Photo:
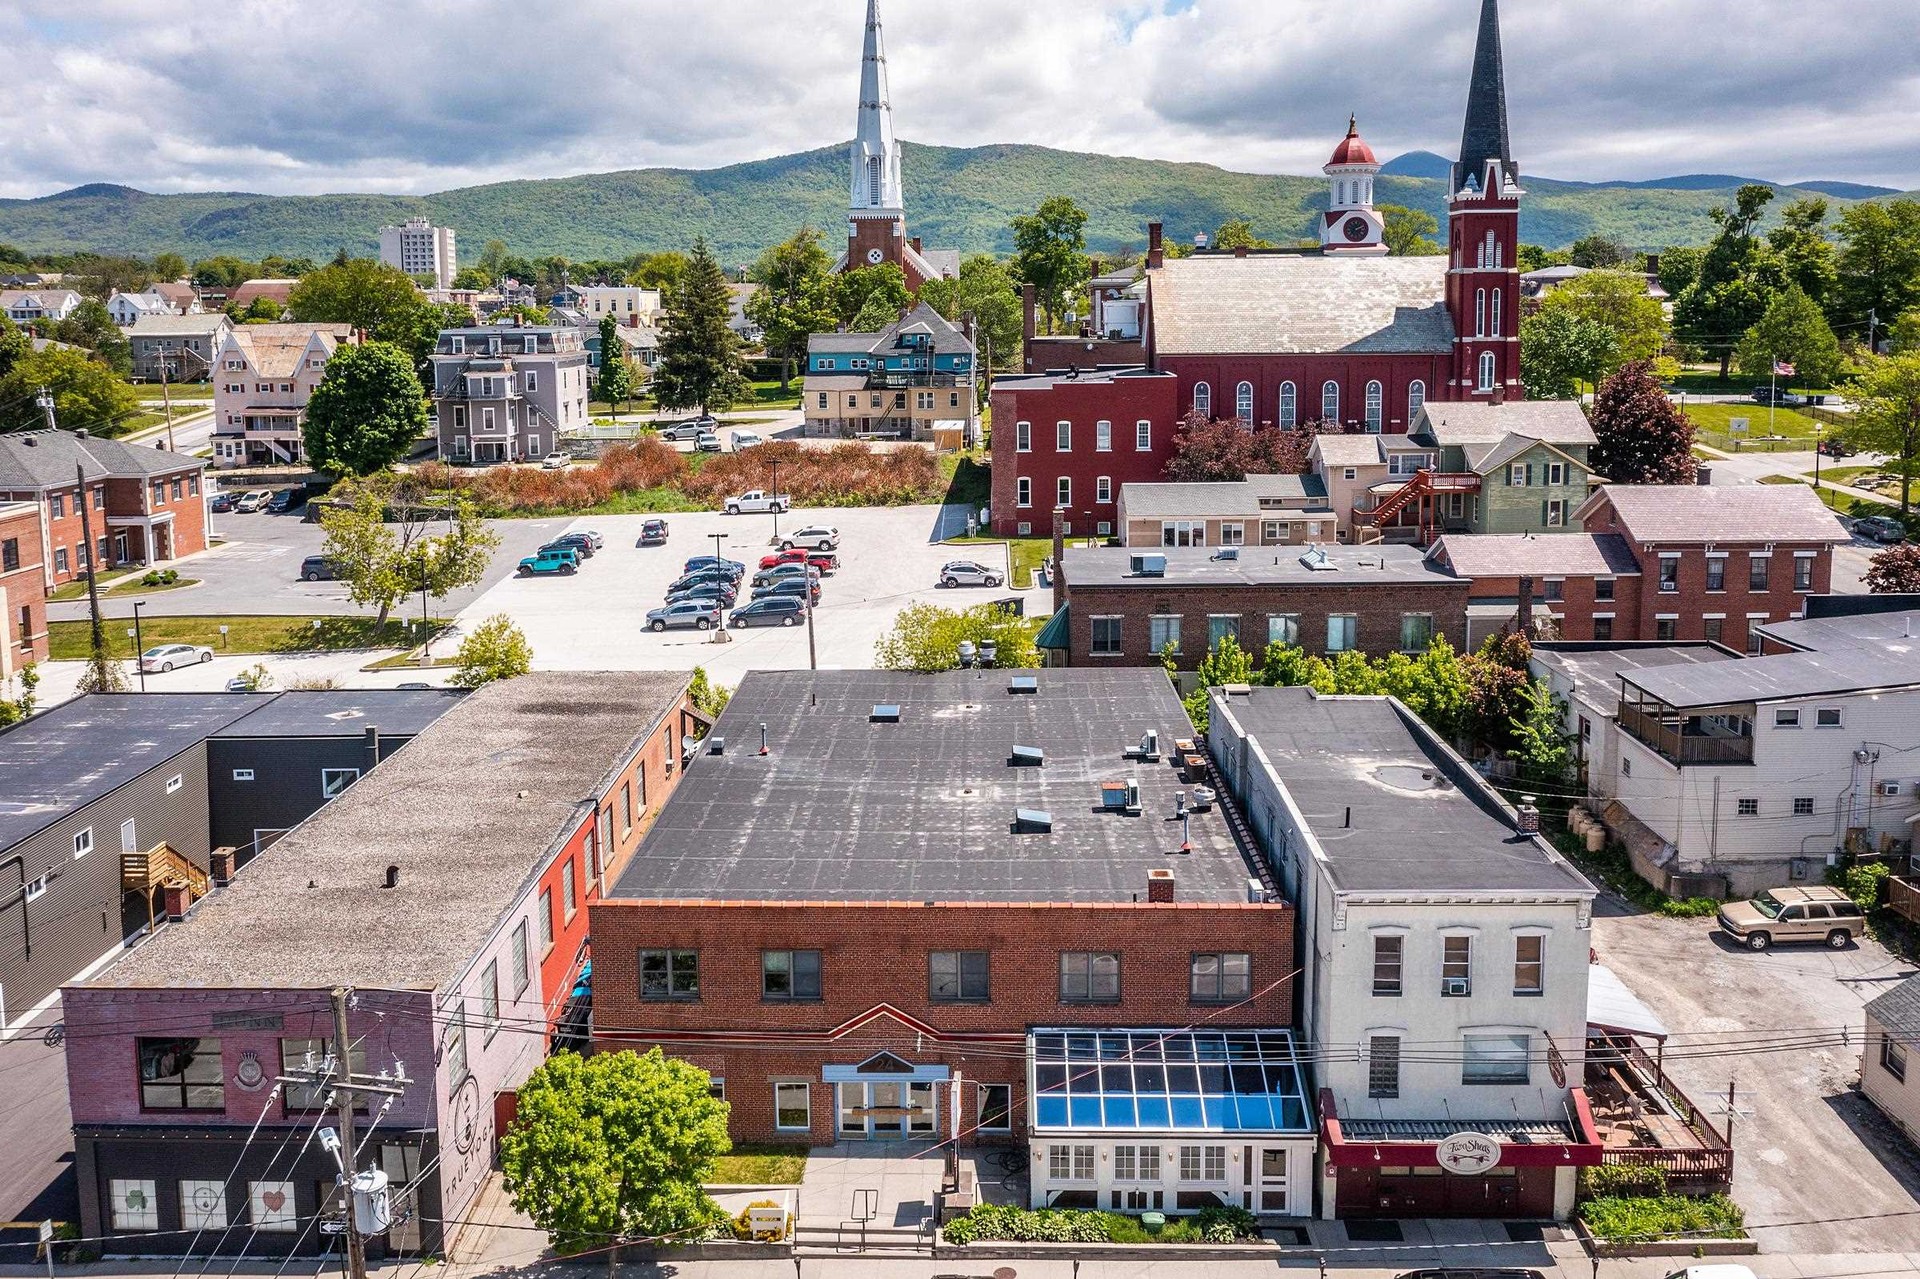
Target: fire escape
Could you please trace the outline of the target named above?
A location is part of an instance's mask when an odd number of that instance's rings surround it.
[[[1410,506],[1418,503],[1415,539],[1421,545],[1430,544],[1441,530],[1437,499],[1453,495],[1478,493],[1481,488],[1481,477],[1473,473],[1438,472],[1430,468],[1422,468],[1406,483],[1389,495],[1370,511],[1354,513],[1354,523],[1367,523],[1377,530],[1382,530]]]

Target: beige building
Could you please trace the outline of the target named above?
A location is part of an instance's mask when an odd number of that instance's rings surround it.
[[[1317,475],[1251,475],[1238,482],[1200,483],[1131,483],[1122,486],[1117,505],[1118,525],[1123,544],[1131,547],[1238,546],[1283,546],[1335,540],[1335,512],[1328,504],[1325,486]]]
[[[214,378],[214,467],[221,469],[265,465],[300,464],[304,459],[303,430],[308,400],[338,346],[359,341],[347,324],[239,325],[228,330],[216,356]]]
[[[1866,1004],[1866,1034],[1861,1071],[1861,1091],[1913,1141],[1920,1144],[1920,977],[1912,977]]]
[[[975,389],[974,346],[968,334],[946,320],[930,306],[923,303],[879,333],[818,333],[810,339],[802,402],[806,436],[928,442],[942,449],[957,449],[976,442],[980,428]]]
[[[450,288],[456,270],[456,236],[452,229],[433,225],[423,218],[413,218],[399,226],[382,227],[379,233],[381,261],[412,276],[431,276],[440,289]]]

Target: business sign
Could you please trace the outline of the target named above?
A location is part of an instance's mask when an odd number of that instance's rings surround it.
[[[1749,424],[1749,419],[1744,417],[1731,417],[1728,422],[1728,429],[1730,434],[1744,434],[1748,432]]]
[[[1435,1148],[1436,1161],[1443,1170],[1459,1175],[1481,1175],[1501,1162],[1501,1149],[1498,1140],[1484,1133],[1468,1131],[1454,1134],[1440,1141]]]

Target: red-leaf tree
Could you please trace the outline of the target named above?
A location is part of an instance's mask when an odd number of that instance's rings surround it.
[[[1253,429],[1236,420],[1211,419],[1197,411],[1183,418],[1175,434],[1173,455],[1166,469],[1167,478],[1176,482],[1240,481],[1250,474],[1304,474],[1309,470],[1308,455],[1313,438],[1321,431],[1319,423],[1309,423],[1296,430],[1281,430],[1268,427]]]
[[[1863,579],[1869,591],[1876,594],[1920,593],[1920,544],[1905,543],[1887,548],[1874,556]]]
[[[1694,430],[1691,420],[1670,401],[1647,362],[1628,363],[1600,384],[1590,416],[1597,439],[1591,458],[1592,469],[1618,484],[1693,484],[1696,465],[1692,452]]]

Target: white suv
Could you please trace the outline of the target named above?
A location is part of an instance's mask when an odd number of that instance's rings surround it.
[[[821,552],[837,550],[841,536],[836,528],[829,526],[806,526],[789,533],[781,539],[781,550],[797,547],[807,547]]]

